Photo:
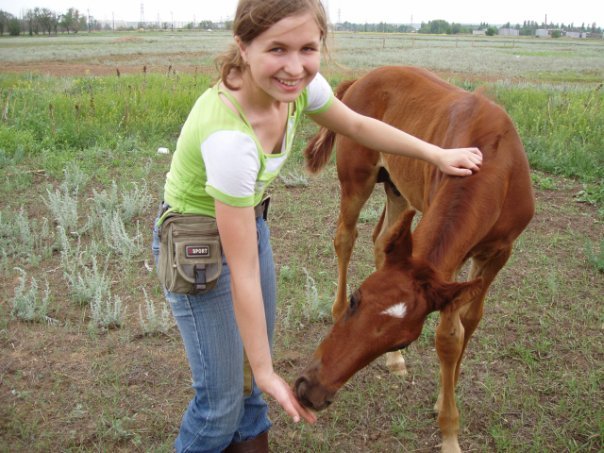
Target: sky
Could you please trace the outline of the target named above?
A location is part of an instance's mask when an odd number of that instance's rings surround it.
[[[380,22],[397,23],[420,23],[438,19],[465,24],[477,24],[483,22],[495,25],[508,23],[515,24],[529,20],[538,22],[559,23],[590,26],[594,22],[600,27],[604,26],[604,3],[600,0],[502,0],[497,1],[481,0],[421,0],[413,2],[397,0],[323,0],[331,22],[376,23]],[[78,9],[81,13],[92,16],[98,20],[109,20],[140,21],[142,8],[142,18],[147,22],[187,22],[206,20],[218,21],[231,19],[238,0],[0,0],[0,9],[19,17],[25,11],[36,7],[47,8],[59,14],[65,12],[71,7]]]

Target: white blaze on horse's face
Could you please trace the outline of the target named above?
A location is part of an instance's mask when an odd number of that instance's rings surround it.
[[[403,302],[396,304],[381,312],[381,314],[382,314],[397,318],[402,319],[404,318],[407,312],[407,305]]]

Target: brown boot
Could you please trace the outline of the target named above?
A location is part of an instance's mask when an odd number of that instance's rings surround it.
[[[222,453],[269,453],[268,440],[268,431],[260,435],[255,438],[240,442],[234,442],[229,445]]]

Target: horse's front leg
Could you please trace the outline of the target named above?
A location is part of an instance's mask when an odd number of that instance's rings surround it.
[[[334,241],[334,245],[338,261],[338,278],[336,298],[332,307],[332,315],[334,322],[347,310],[347,273],[355,241],[358,235],[357,224],[361,210],[373,191],[378,171],[369,161],[361,160],[352,165],[351,160],[342,160],[338,156],[338,174],[340,181],[341,194],[340,209]],[[361,152],[355,151],[357,156],[361,156]]]
[[[338,262],[338,272],[337,291],[335,300],[332,306],[332,317],[334,322],[346,311],[347,305],[347,272],[354,244],[358,234],[356,226],[356,221],[358,214],[352,220],[344,214],[345,207],[341,205],[341,210],[335,237],[334,244]]]

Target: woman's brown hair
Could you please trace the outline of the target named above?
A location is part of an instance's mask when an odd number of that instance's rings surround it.
[[[238,5],[233,23],[233,35],[238,37],[244,43],[249,43],[276,23],[287,17],[309,12],[313,15],[321,33],[322,48],[325,49],[325,42],[328,30],[326,14],[321,0],[240,0]],[[225,86],[233,90],[239,89],[228,82],[228,77],[232,70],[242,71],[245,65],[237,45],[232,43],[228,50],[217,58],[217,64],[220,69],[221,79]]]

